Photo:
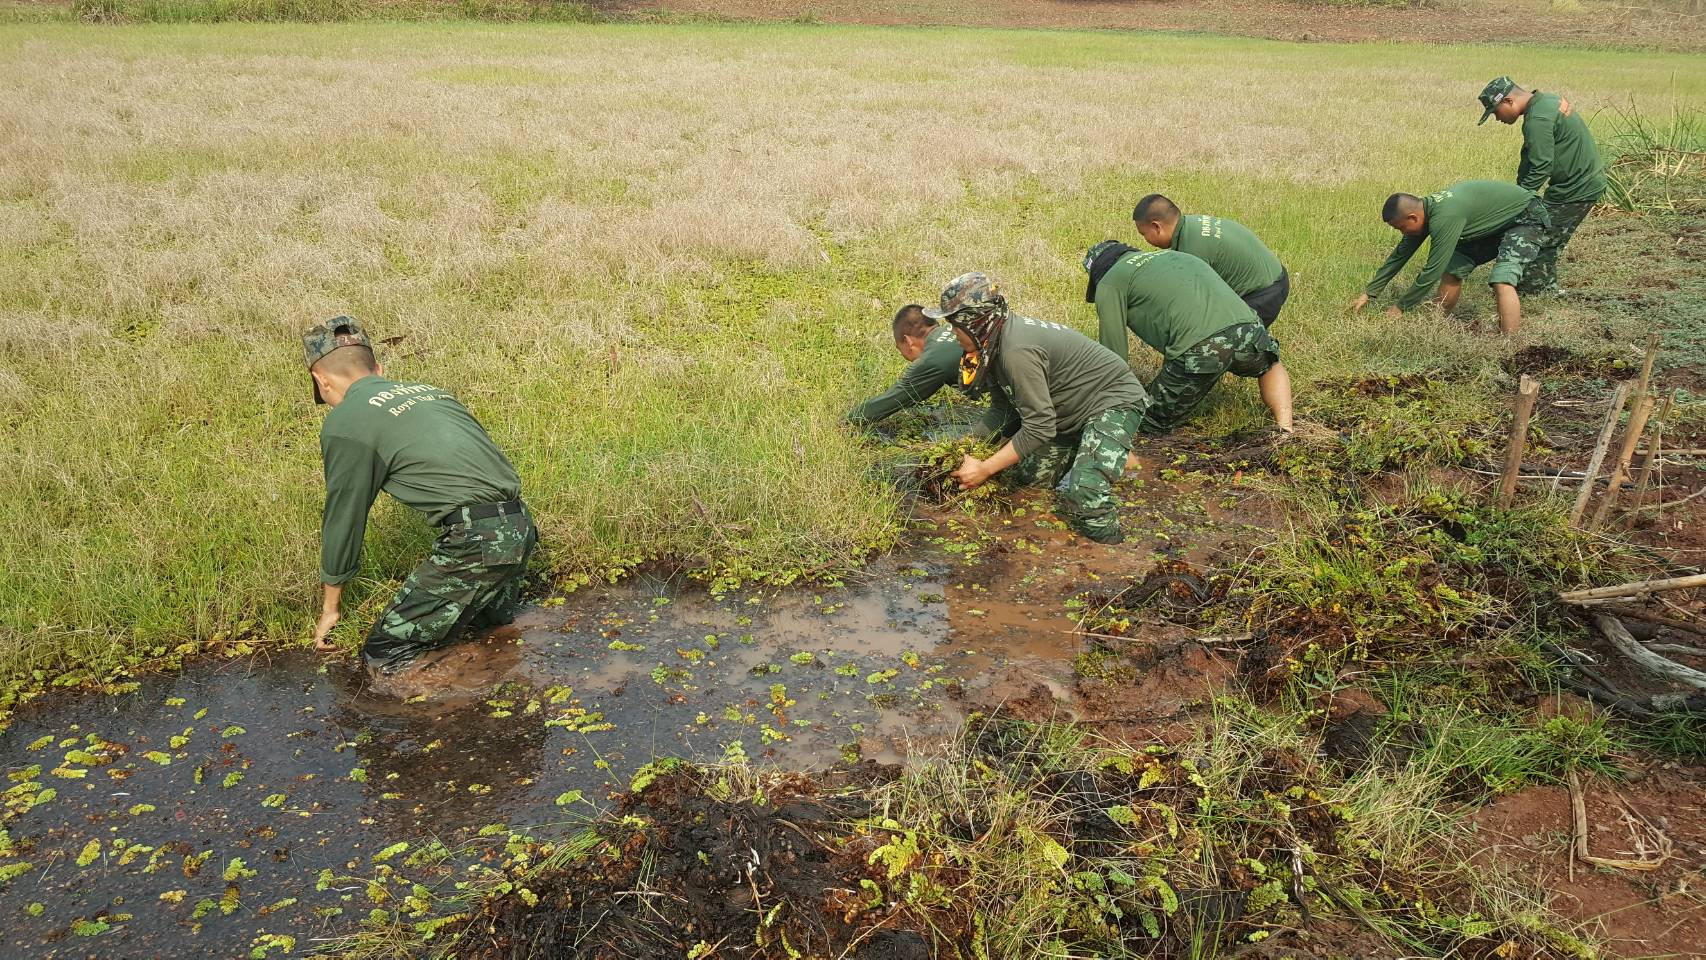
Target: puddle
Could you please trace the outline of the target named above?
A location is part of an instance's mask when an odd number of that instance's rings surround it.
[[[344,662],[327,664],[304,652],[201,665],[144,681],[136,693],[114,696],[70,695],[30,704],[1,739],[0,869],[32,865],[0,886],[0,910],[15,956],[239,957],[292,936],[297,955],[382,910],[406,924],[433,916],[455,885],[520,831],[544,840],[567,837],[655,757],[717,760],[733,755],[796,769],[822,769],[844,760],[894,761],[954,733],[969,706],[999,701],[1016,682],[1049,705],[1074,698],[1072,658],[1084,648],[1064,600],[1111,578],[1138,573],[1171,550],[1185,524],[1200,533],[1216,521],[1172,508],[1163,523],[1133,524],[1134,541],[1115,549],[1068,537],[1034,510],[990,521],[995,529],[971,533],[949,517],[912,557],[881,560],[844,588],[711,597],[696,587],[647,578],[577,593],[558,606],[531,607],[514,625],[447,652],[389,696]],[[1180,498],[1155,489],[1127,504],[1139,520],[1147,503]]]

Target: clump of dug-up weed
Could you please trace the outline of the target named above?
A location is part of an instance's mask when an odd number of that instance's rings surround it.
[[[1495,432],[1488,404],[1478,391],[1450,383],[1441,375],[1410,374],[1334,381],[1319,384],[1302,413],[1309,420],[1329,429],[1280,448],[1274,464],[1283,472],[1301,480],[1325,481],[1344,474],[1369,474],[1388,469],[1437,464],[1454,464],[1486,454]]]
[[[1333,673],[1345,664],[1376,665],[1448,659],[1456,655],[1494,656],[1513,644],[1524,648],[1545,611],[1538,592],[1586,582],[1621,559],[1616,545],[1572,531],[1555,504],[1540,501],[1502,512],[1461,490],[1413,479],[1400,497],[1384,501],[1354,490],[1298,491],[1301,521],[1252,557],[1232,594],[1250,602],[1243,618],[1261,643],[1249,662],[1271,683],[1306,673]]]
[[[915,474],[920,496],[931,503],[939,505],[958,505],[970,509],[983,505],[995,503],[1000,495],[1000,484],[996,481],[990,481],[970,491],[963,490],[953,475],[968,455],[982,461],[994,453],[993,446],[988,441],[970,437],[961,437],[936,442],[920,449]]]
[[[1279,949],[1330,944],[1368,956],[1426,945],[1429,955],[1523,958],[1582,955],[1536,912],[1505,911],[1462,895],[1461,880],[1389,855],[1391,791],[1354,787],[1333,777],[1294,728],[1251,707],[1217,710],[1211,735],[1184,749],[1111,743],[1071,726],[976,716],[944,753],[834,790],[804,775],[760,772],[741,763],[705,769],[672,762],[658,768],[565,851],[489,887],[486,898],[456,918],[433,922],[433,944],[390,942],[374,956],[430,955],[513,960],[567,956],[594,958],[874,958],[1193,957],[1219,955],[1256,942]]]

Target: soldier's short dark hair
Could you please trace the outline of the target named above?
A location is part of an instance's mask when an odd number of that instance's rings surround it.
[[[894,338],[897,343],[905,338],[926,335],[934,326],[934,322],[923,313],[923,305],[910,303],[902,307],[894,316],[892,326]]]
[[[1180,216],[1180,211],[1176,204],[1164,195],[1153,193],[1141,198],[1134,208],[1132,219],[1138,223],[1143,223],[1151,220],[1166,223],[1176,220]]]
[[[350,345],[337,348],[316,362],[313,369],[332,375],[351,377],[363,376],[379,372],[377,362],[372,349],[363,345]]]
[[[1420,202],[1420,198],[1406,193],[1394,193],[1387,198],[1382,208],[1382,220],[1389,224],[1399,217],[1410,211]]]

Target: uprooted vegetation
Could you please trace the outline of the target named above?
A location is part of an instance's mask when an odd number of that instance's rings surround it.
[[[1206,956],[1256,942],[1276,948],[1324,943],[1301,931],[1312,928],[1370,950],[1487,957],[1593,956],[1590,949],[1531,904],[1501,892],[1508,878],[1475,879],[1449,868],[1448,817],[1430,805],[1445,802],[1461,751],[1522,755],[1528,777],[1548,776],[1601,756],[1609,743],[1582,735],[1575,721],[1560,720],[1523,738],[1475,739],[1474,730],[1413,749],[1404,767],[1350,769],[1320,758],[1309,732],[1229,701],[1214,711],[1206,735],[1186,749],[1109,743],[1082,729],[989,717],[974,720],[946,754],[904,771],[890,768],[858,787],[736,766],[673,769],[643,784],[593,830],[496,887],[461,920],[437,930],[439,950],[475,958],[576,956],[617,958],[856,956],[865,957]],[[376,956],[386,939],[377,930],[357,950]]]

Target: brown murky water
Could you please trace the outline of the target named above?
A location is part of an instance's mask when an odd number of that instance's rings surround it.
[[[654,758],[738,759],[810,770],[857,758],[894,761],[953,734],[966,710],[1026,696],[1033,710],[1070,714],[1076,693],[1072,659],[1084,649],[1068,599],[1237,535],[1237,510],[1202,507],[1192,490],[1150,487],[1127,503],[1129,543],[1109,548],[1069,537],[1035,505],[995,518],[942,515],[908,555],[881,561],[847,587],[713,596],[681,583],[642,578],[532,608],[513,626],[444,652],[418,672],[378,689],[349,665],[295,653],[202,665],[150,680],[122,696],[69,695],[33,703],[0,738],[0,769],[4,769],[0,869],[30,866],[0,884],[8,957],[222,957],[285,954],[284,935],[297,955],[369,918],[416,924],[447,912],[457,884],[519,833],[547,840],[567,836]]]

